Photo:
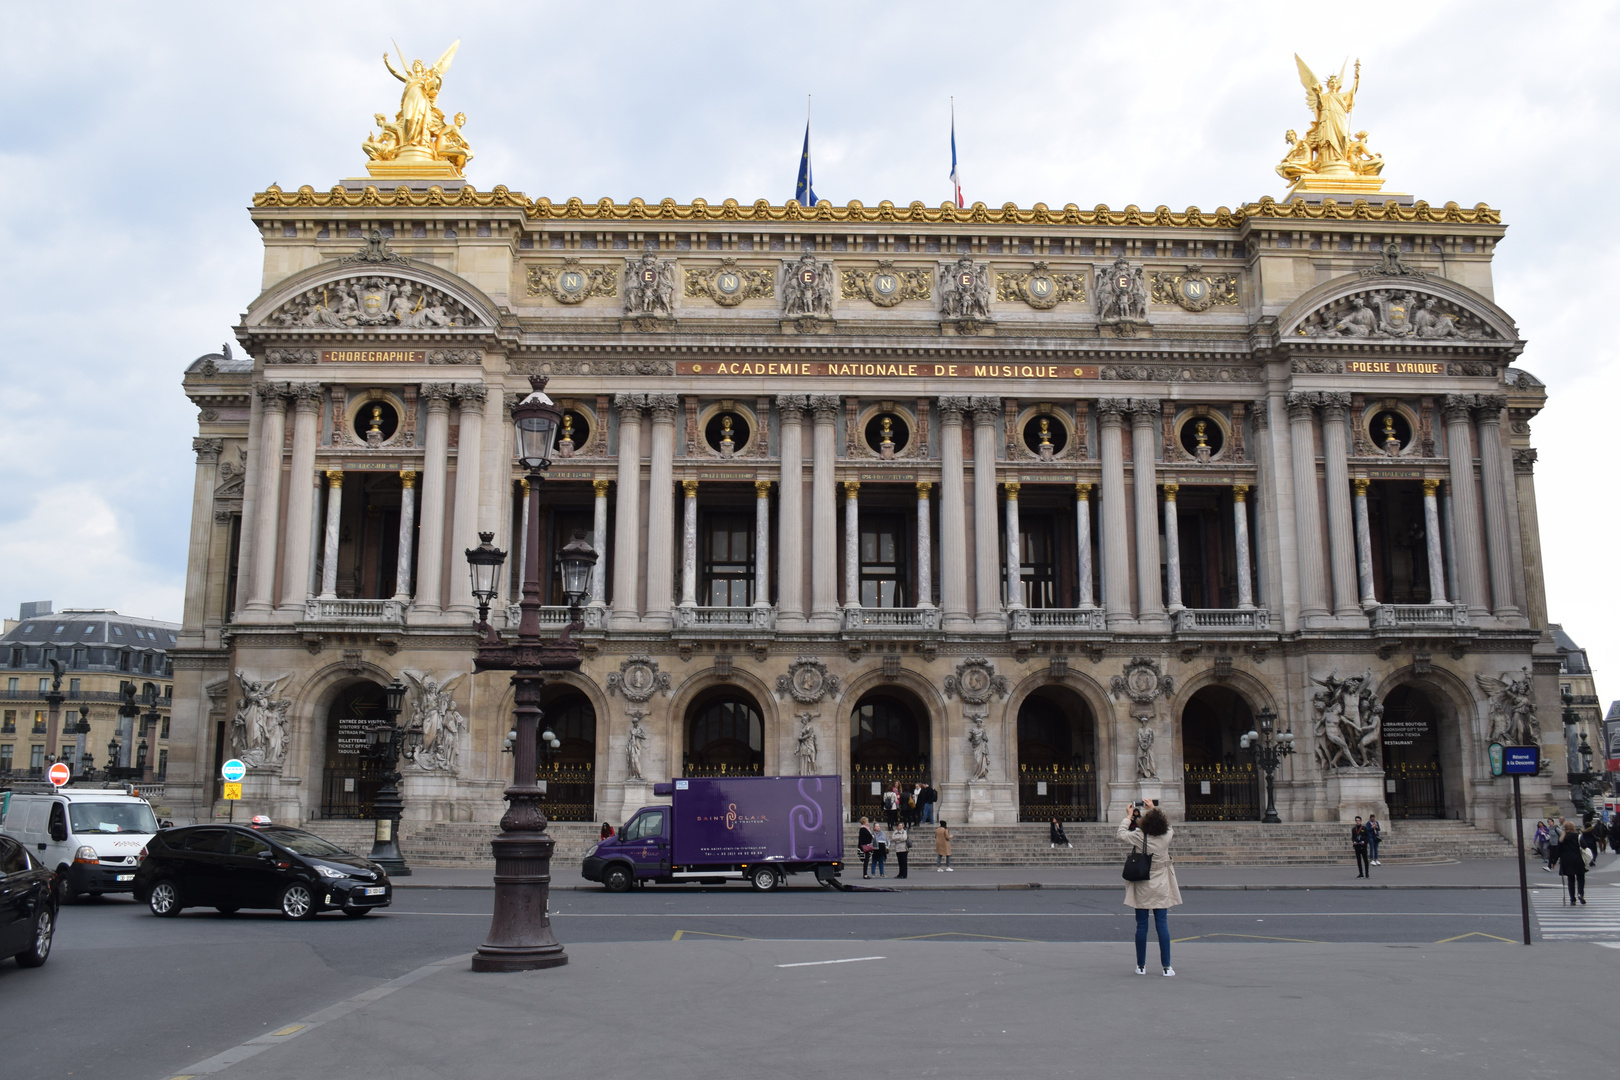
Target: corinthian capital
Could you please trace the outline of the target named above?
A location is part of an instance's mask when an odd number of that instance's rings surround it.
[[[809,406],[817,423],[833,423],[842,404],[839,397],[831,395],[814,395],[809,398]]]
[[[254,384],[253,391],[265,407],[282,407],[288,394],[287,384],[268,381],[259,381]]]
[[[1505,395],[1489,394],[1482,394],[1477,397],[1481,421],[1499,422],[1501,410],[1505,408],[1507,404]]]
[[[973,396],[971,400],[971,408],[973,413],[975,425],[992,425],[1001,410],[1001,399],[996,396]]]
[[[456,385],[455,392],[460,403],[464,408],[470,405],[481,405],[486,401],[487,393],[487,387],[480,383],[465,383]]]
[[[785,394],[776,396],[775,403],[783,422],[801,422],[806,406],[806,396],[799,394]]]
[[[1149,423],[1157,423],[1161,413],[1161,401],[1156,398],[1130,398],[1129,403],[1129,409],[1133,417],[1133,422],[1138,424]]]
[[[971,399],[964,396],[943,396],[938,399],[938,410],[941,423],[960,424],[964,415],[971,408]]]
[[[223,439],[217,438],[205,438],[199,437],[192,440],[193,449],[196,454],[199,463],[211,463],[217,461],[223,450]]]
[[[1442,400],[1442,415],[1445,423],[1466,423],[1475,404],[1474,396],[1465,394],[1448,394]]]
[[[614,396],[614,405],[618,410],[622,420],[638,420],[646,404],[645,395],[629,393],[619,393]]]
[[[1124,398],[1102,398],[1097,400],[1096,405],[1099,422],[1106,422],[1114,424],[1120,423],[1123,415],[1130,411],[1130,399]]]
[[[425,382],[421,384],[419,397],[429,411],[448,411],[455,392],[455,384],[448,382]]]
[[[1318,403],[1318,394],[1310,391],[1293,391],[1288,394],[1286,400],[1290,413],[1290,422],[1310,421],[1314,410]]]
[[[1326,391],[1320,393],[1320,402],[1325,414],[1338,413],[1333,419],[1342,419],[1342,413],[1351,406],[1351,395],[1347,392]]]
[[[676,394],[650,394],[647,398],[647,406],[651,412],[654,421],[658,423],[672,423],[679,408],[679,399]]]

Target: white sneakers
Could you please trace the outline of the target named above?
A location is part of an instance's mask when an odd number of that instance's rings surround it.
[[[1166,977],[1174,977],[1175,973],[1174,968],[1166,965],[1163,969],[1163,975]]]
[[[1145,975],[1146,971],[1145,966],[1139,965],[1135,967],[1135,974],[1140,975]]]
[[[946,866],[944,869],[948,872],[954,872],[954,867],[950,866]]]
[[[936,872],[943,872],[944,868],[942,867],[936,867]]]

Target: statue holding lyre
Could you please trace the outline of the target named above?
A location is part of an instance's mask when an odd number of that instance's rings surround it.
[[[1356,60],[1352,84],[1347,90],[1343,86],[1344,70],[1321,81],[1296,53],[1297,70],[1314,120],[1302,138],[1288,132],[1289,150],[1275,171],[1293,184],[1289,192],[1325,192],[1370,193],[1381,190],[1383,158],[1368,151],[1366,131],[1352,132],[1351,116],[1359,86],[1360,61]]]
[[[400,64],[397,68],[386,51],[382,57],[389,72],[404,84],[400,105],[393,122],[377,113],[378,133],[368,137],[361,145],[368,158],[368,171],[373,177],[456,178],[462,176],[462,170],[473,155],[461,132],[466,116],[458,112],[453,123],[447,122],[443,111],[437,106],[437,96],[459,46],[459,41],[451,45],[431,67],[418,57],[407,65],[402,51],[398,47]]]

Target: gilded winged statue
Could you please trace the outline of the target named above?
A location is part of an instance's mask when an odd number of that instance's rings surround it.
[[[401,65],[397,68],[386,51],[382,56],[389,72],[404,84],[400,106],[393,122],[376,113],[378,132],[369,136],[361,146],[371,161],[372,175],[398,175],[416,168],[426,175],[442,174],[460,176],[473,155],[460,130],[466,119],[460,112],[451,123],[437,104],[438,93],[459,47],[458,39],[430,67],[419,58],[406,65],[403,51],[396,45]]]
[[[1353,188],[1376,190],[1384,162],[1381,155],[1371,154],[1366,145],[1368,132],[1353,132],[1351,118],[1359,83],[1360,61],[1356,60],[1352,85],[1347,91],[1342,84],[1344,70],[1320,80],[1297,53],[1295,57],[1301,83],[1306,93],[1306,104],[1313,114],[1313,121],[1301,139],[1292,129],[1284,137],[1290,148],[1276,170],[1279,175],[1301,187],[1327,190],[1332,186],[1313,185],[1308,182],[1316,177],[1331,181],[1358,181]]]

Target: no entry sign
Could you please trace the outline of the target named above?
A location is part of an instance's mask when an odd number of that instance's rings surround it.
[[[48,771],[48,778],[53,785],[59,788],[66,785],[71,777],[71,770],[65,762],[57,762],[52,765]]]

